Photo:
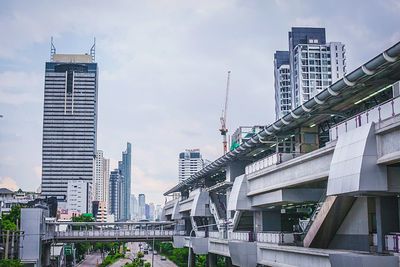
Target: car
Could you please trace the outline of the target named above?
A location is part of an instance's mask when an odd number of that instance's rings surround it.
[[[161,256],[160,260],[161,258],[161,261],[166,261],[166,257],[165,256]]]
[[[156,255],[158,254],[158,253],[155,249],[153,253]]]

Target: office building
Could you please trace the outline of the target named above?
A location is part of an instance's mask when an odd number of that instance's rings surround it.
[[[99,201],[98,203],[98,207],[96,217],[95,215],[96,221],[97,222],[107,222],[108,218],[107,210],[107,206],[105,202],[103,201]]]
[[[150,203],[148,204],[149,208],[149,211],[148,218],[150,221],[154,221],[155,217],[155,207],[154,203]]]
[[[142,219],[146,219],[145,210],[145,206],[146,204],[145,199],[145,195],[143,194],[139,194],[138,199],[139,208],[139,212],[138,216],[139,220]]]
[[[136,220],[138,219],[138,201],[135,195],[133,193],[131,196],[131,206],[130,204],[131,212],[131,220],[137,221]]]
[[[289,51],[276,51],[274,55],[274,68],[275,90],[275,109],[276,119],[277,119],[287,114],[292,108],[291,92],[290,79],[290,68]]]
[[[185,151],[180,153],[179,156],[179,168],[178,172],[179,182],[185,181],[188,178],[203,168],[208,161],[202,159],[202,156],[199,149],[186,149]]]
[[[293,27],[288,35],[289,39],[289,51],[277,51],[274,56],[275,98],[275,105],[276,119],[285,115],[291,110],[301,105],[344,76],[346,72],[346,66],[345,45],[339,42],[326,42],[325,28]],[[290,85],[290,96],[287,92]],[[287,79],[290,73],[290,80]]]
[[[96,152],[95,167],[94,188],[94,200],[105,202],[107,207],[108,198],[109,176],[109,159],[104,158],[103,151],[99,150]]]
[[[110,175],[109,186],[109,213],[115,216],[115,220],[119,220],[120,216],[120,204],[121,190],[123,177],[122,176],[119,169],[114,169],[116,170],[111,171]]]
[[[92,213],[92,183],[84,180],[72,180],[67,182],[67,209],[70,211],[76,211],[81,214],[86,213]]]
[[[91,50],[91,54],[58,54],[52,44],[51,62],[46,62],[45,71],[44,100],[43,129],[42,156],[42,169],[41,194],[46,197],[55,196],[60,200],[65,200],[67,194],[68,182],[80,180],[92,183],[94,176],[94,161],[96,149],[97,115],[98,73],[97,65],[94,61],[94,45]]]
[[[130,211],[130,207],[131,185],[131,145],[128,141],[126,150],[122,153],[122,159],[119,163],[119,169],[123,178],[123,180],[121,189],[120,202],[120,220],[128,220],[131,218]]]

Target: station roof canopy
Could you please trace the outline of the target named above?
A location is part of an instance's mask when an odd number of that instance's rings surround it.
[[[163,194],[168,195],[174,192],[179,192],[192,186],[202,179],[222,170],[231,162],[252,157],[258,150],[262,150],[262,146],[269,141],[275,141],[278,136],[286,136],[301,126],[308,126],[326,121],[333,115],[340,115],[344,111],[354,107],[359,102],[371,95],[387,87],[400,80],[400,41],[394,45],[348,74],[344,77],[320,92],[307,102],[293,110],[288,114],[271,124],[264,127],[264,129],[255,135],[249,140],[241,144],[240,146],[217,159],[184,181],[178,184]]]

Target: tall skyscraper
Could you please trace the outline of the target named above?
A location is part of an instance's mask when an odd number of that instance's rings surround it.
[[[95,174],[93,186],[94,196],[94,200],[104,202],[106,207],[107,206],[108,198],[109,176],[109,159],[104,158],[104,156],[103,151],[99,150],[98,150],[96,154],[95,165]]]
[[[289,113],[292,108],[291,93],[290,78],[291,80],[290,73],[290,68],[289,51],[277,51],[274,55],[274,67],[275,89],[275,109],[276,119],[277,119]]]
[[[199,149],[186,149],[185,151],[180,153],[179,156],[179,170],[178,172],[179,182],[181,182],[192,176],[194,174],[199,171],[205,166],[208,161],[202,159],[202,156]]]
[[[146,202],[145,201],[145,195],[143,194],[139,194],[138,198],[139,208],[139,221],[140,219],[144,219],[146,218],[145,209]]]
[[[131,218],[130,211],[130,206],[131,184],[131,142],[130,144],[128,141],[126,150],[122,153],[122,159],[119,163],[119,168],[121,173],[123,177],[122,189],[121,194],[121,201],[120,203],[121,207],[120,220],[128,220]]]
[[[274,58],[275,74],[275,103],[276,117],[279,118],[289,112],[287,102],[288,98],[286,92],[288,83],[290,84],[291,92],[290,100],[292,109],[296,108],[312,98],[324,89],[344,76],[346,72],[346,68],[345,45],[339,42],[326,42],[325,28],[293,27],[288,35],[289,39],[289,63],[290,81],[287,81],[287,73],[288,71],[286,51],[277,51]]]
[[[90,54],[57,54],[54,45],[52,44],[51,62],[46,62],[45,71],[44,100],[42,158],[42,179],[41,184],[42,196],[55,196],[61,200],[66,200],[68,181],[82,180],[88,182],[92,182],[94,175],[94,161],[96,149],[97,115],[98,73],[97,65],[94,61],[94,44]]]
[[[111,171],[109,185],[109,213],[113,215],[114,215],[115,220],[119,220],[120,216],[120,203],[121,185],[123,177],[122,176],[119,169],[114,169],[116,170]]]

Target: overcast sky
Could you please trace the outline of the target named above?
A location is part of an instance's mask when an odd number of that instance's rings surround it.
[[[178,153],[186,148],[200,148],[205,158],[215,160],[222,152],[219,119],[223,105],[227,71],[231,70],[231,92],[229,101],[228,126],[231,134],[238,126],[272,123],[274,118],[273,56],[274,50],[285,50],[288,46],[287,34],[292,26],[311,26],[326,27],[327,41],[345,42],[348,70],[352,70],[400,40],[400,0],[374,1],[297,1],[293,0],[281,1],[225,1],[221,0],[181,1],[0,1],[0,112],[4,117],[0,119],[0,186],[36,190],[41,182],[41,154],[44,66],[50,55],[50,37],[54,35],[54,42],[58,53],[87,53],[96,35],[96,60],[99,66],[98,146],[115,165],[128,141],[133,145],[133,171],[132,184],[133,194],[145,193],[149,202],[164,203],[163,193],[178,182]]]

